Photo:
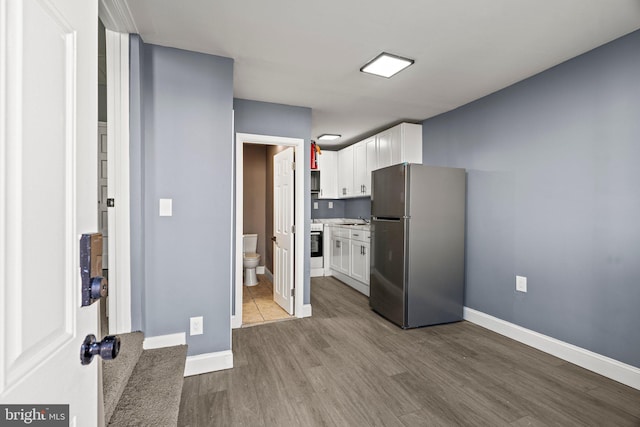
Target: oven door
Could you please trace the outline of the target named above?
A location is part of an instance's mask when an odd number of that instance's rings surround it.
[[[311,258],[319,257],[323,257],[323,231],[312,231],[310,240],[311,254]]]

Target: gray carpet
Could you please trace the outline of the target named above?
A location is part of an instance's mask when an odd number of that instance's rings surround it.
[[[187,345],[177,346],[143,351],[120,399],[108,425],[113,426],[176,426],[177,424],[186,358]]]
[[[135,367],[142,352],[143,335],[142,332],[133,332],[131,333],[118,335],[121,340],[121,347],[120,352],[114,360],[108,361],[102,361],[104,403],[106,425],[110,419]]]

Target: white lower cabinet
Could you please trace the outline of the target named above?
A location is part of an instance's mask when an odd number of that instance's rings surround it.
[[[330,231],[331,235],[330,240],[331,244],[330,263],[331,271],[332,275],[365,295],[369,295],[370,246],[370,231],[358,229],[352,230],[345,227],[333,226]]]
[[[364,283],[369,284],[369,269],[370,263],[369,252],[370,244],[358,241],[350,240],[351,264],[351,277]]]
[[[332,270],[348,275],[350,272],[350,251],[349,240],[338,236],[332,236],[331,239],[331,261],[330,261]]]

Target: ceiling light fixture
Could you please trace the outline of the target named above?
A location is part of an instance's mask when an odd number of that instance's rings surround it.
[[[335,140],[341,137],[341,135],[337,134],[323,134],[319,136],[318,135],[318,140],[326,141],[330,141]]]
[[[360,70],[362,72],[368,73],[387,78],[389,78],[416,62],[414,60],[383,52],[372,60],[363,66]]]

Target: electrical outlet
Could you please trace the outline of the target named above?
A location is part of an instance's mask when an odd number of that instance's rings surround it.
[[[199,335],[203,334],[203,316],[199,316],[197,317],[191,317],[190,320],[190,335]]]
[[[516,276],[516,291],[525,292],[526,294],[527,290],[527,278],[523,276]]]
[[[333,202],[329,201],[328,203],[328,207],[329,209],[333,209]]]
[[[318,209],[318,202],[314,202],[313,204],[313,208],[316,209]]]

